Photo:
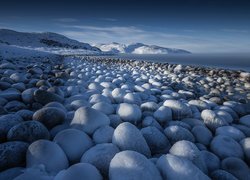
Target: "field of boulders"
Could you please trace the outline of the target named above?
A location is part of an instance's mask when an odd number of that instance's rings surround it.
[[[31,59],[27,58],[11,59],[0,59],[0,179],[7,180],[53,180],[99,180],[103,179],[120,180],[205,180],[210,179],[237,180],[250,180],[250,73],[241,71],[230,70],[141,61],[112,59],[101,57],[88,57],[45,58]]]

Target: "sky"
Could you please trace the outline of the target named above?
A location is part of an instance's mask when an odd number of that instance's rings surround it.
[[[250,52],[250,0],[153,0],[149,1],[145,0],[83,0],[81,1],[71,0],[8,0],[0,2],[0,28],[4,28],[27,32],[54,32],[59,33],[82,42],[93,44],[100,43],[108,43],[115,42],[128,44],[137,42],[173,48],[180,48],[188,50],[195,53],[211,52]]]

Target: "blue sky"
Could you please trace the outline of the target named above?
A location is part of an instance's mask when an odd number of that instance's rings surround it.
[[[40,1],[23,0],[21,1],[9,0],[6,2],[1,2],[0,7],[0,27],[13,29],[18,31],[35,32],[42,32],[47,31],[60,33],[77,40],[89,43],[106,43],[113,42],[128,43],[139,42],[175,48],[182,48],[194,52],[250,52],[250,2],[243,0],[179,0],[171,1],[167,0],[163,1],[156,0],[152,1],[128,0],[105,0],[78,1],[72,0],[50,1],[46,0]]]

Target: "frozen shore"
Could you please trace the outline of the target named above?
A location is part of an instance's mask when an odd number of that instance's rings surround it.
[[[58,180],[81,179],[147,179],[198,179],[250,179],[250,73],[238,71],[220,69],[196,67],[163,63],[154,63],[142,61],[120,60],[101,57],[65,57],[65,59],[44,57],[34,59],[24,58],[0,59],[0,179],[54,179]]]

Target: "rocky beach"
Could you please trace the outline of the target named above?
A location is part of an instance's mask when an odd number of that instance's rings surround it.
[[[91,56],[55,56],[57,57],[20,58],[0,59],[0,179],[6,180],[49,179],[59,180],[82,179],[88,180],[103,179],[109,179],[113,180],[128,179],[160,180],[167,179],[216,179],[245,180],[250,179],[250,73],[230,70],[189,66],[174,64],[127,60],[122,60]]]

